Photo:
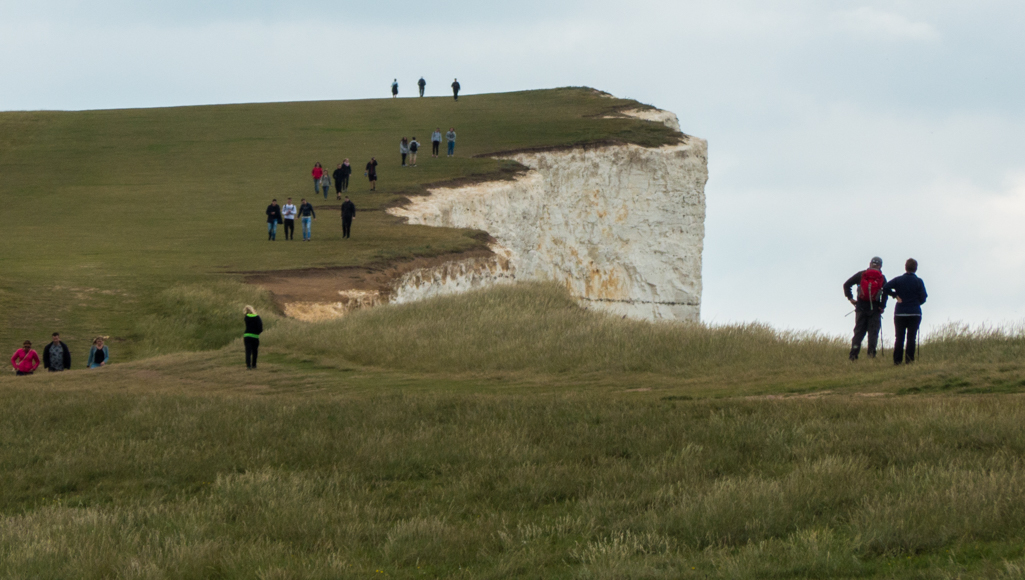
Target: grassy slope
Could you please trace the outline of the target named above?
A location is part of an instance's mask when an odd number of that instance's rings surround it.
[[[14,345],[27,337],[40,342],[54,329],[63,329],[77,353],[86,349],[91,335],[110,334],[127,340],[115,344],[120,360],[150,353],[138,344],[153,337],[141,335],[136,322],[141,315],[164,312],[164,300],[153,300],[165,289],[181,283],[209,284],[211,277],[233,272],[364,264],[380,260],[463,250],[481,244],[467,232],[401,225],[383,212],[368,211],[397,201],[401,192],[420,193],[424,184],[496,172],[509,163],[473,156],[506,150],[612,140],[656,145],[674,137],[661,125],[633,120],[597,118],[615,107],[637,106],[633,102],[603,98],[587,88],[469,96],[457,102],[444,98],[263,104],[110,111],[0,113],[0,199],[11,217],[0,250],[0,344]],[[264,210],[272,197],[312,198],[310,170],[316,160],[331,170],[347,156],[353,163],[352,198],[360,210],[353,239],[342,244],[334,195],[314,226],[315,244],[267,244]],[[456,127],[459,138],[456,158],[430,159],[430,133],[437,127]],[[415,170],[399,168],[398,142],[402,136],[417,136],[426,147]],[[378,193],[370,196],[361,169],[372,155],[380,161]],[[162,350],[175,349],[169,340]]]
[[[382,195],[355,199],[362,208],[380,206],[426,182],[493,171],[501,164],[487,159],[424,160],[416,171],[395,168],[394,142],[411,126],[458,125],[461,154],[610,138],[645,141],[643,123],[587,118],[611,102],[578,90],[471,97],[457,109],[446,99],[208,107],[170,110],[0,114],[0,192],[15,214],[37,217],[15,222],[3,253],[1,340],[42,339],[54,325],[69,331],[80,354],[88,332],[125,333],[129,341],[114,344],[118,363],[106,369],[0,380],[0,578],[301,578],[374,577],[813,578],[1025,577],[1025,479],[1022,474],[1025,369],[1023,336],[950,334],[927,344],[921,364],[896,370],[884,360],[847,364],[842,343],[818,336],[782,336],[759,325],[715,328],[642,324],[583,311],[555,287],[532,285],[362,312],[340,321],[308,325],[269,316],[260,372],[242,372],[237,323],[242,302],[268,310],[267,296],[233,281],[230,271],[356,263],[475,244],[464,232],[404,228],[371,212],[345,253],[330,222],[316,224],[317,244],[271,245],[263,240],[262,209],[270,195],[307,195],[309,162],[333,154],[331,139],[382,160]],[[201,349],[123,363],[130,355]]]

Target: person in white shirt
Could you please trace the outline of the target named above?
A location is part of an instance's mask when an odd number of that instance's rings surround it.
[[[294,240],[294,222],[297,212],[297,207],[292,203],[292,198],[288,197],[286,203],[282,208],[282,215],[284,224],[286,240]]]

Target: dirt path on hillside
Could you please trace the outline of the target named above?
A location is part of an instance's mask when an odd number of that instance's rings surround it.
[[[462,252],[443,254],[438,256],[409,258],[358,266],[253,272],[244,273],[246,282],[257,285],[271,292],[276,306],[284,312],[286,303],[330,303],[345,302],[340,292],[357,291],[375,292],[386,298],[391,293],[394,283],[407,273],[424,268],[434,268],[451,261],[490,257],[493,253],[485,247]]]

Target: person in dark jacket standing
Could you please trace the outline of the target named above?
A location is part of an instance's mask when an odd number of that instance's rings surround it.
[[[274,198],[266,210],[268,229],[268,240],[272,241],[276,240],[276,231],[277,225],[283,221],[281,209]]]
[[[343,184],[343,164],[339,164],[336,170],[332,174],[336,191],[336,199],[341,199],[341,195]]]
[[[419,88],[419,96],[422,98],[424,95],[426,83],[425,79],[422,76],[417,83],[417,84]]]
[[[370,191],[376,191],[377,174],[376,170],[378,163],[373,156],[366,166],[365,174],[368,178],[370,183]]]
[[[921,305],[926,302],[927,294],[924,282],[916,275],[918,264],[915,259],[909,258],[905,265],[905,274],[895,278],[884,285],[883,290],[886,295],[896,297],[897,304],[894,315],[895,341],[893,355],[894,363],[899,366],[903,362],[911,363],[915,360],[916,340],[922,317]]]
[[[303,231],[303,241],[309,242],[311,238],[311,221],[316,219],[314,208],[304,197],[298,210],[298,213],[301,219]]]
[[[340,192],[346,192],[349,184],[349,179],[352,172],[352,168],[349,160],[347,157],[340,166],[341,172],[340,174],[341,178],[335,180],[340,182]],[[340,199],[339,195],[338,199]]]
[[[392,97],[395,98],[397,97],[399,88],[398,83],[396,78],[391,85],[391,89]]]
[[[887,280],[881,275],[882,259],[874,256],[870,261],[869,268],[858,272],[852,276],[844,283],[843,288],[845,296],[851,304],[855,306],[855,324],[852,345],[849,355],[850,360],[857,361],[866,332],[868,335],[868,346],[867,353],[870,358],[875,358],[881,325],[882,314],[886,306],[886,296],[880,291]],[[864,296],[861,290],[862,278],[869,269],[880,273],[874,276],[879,280],[876,290],[876,296]],[[852,289],[855,285],[860,289],[856,300],[852,293]]]
[[[343,230],[343,238],[350,238],[351,224],[356,212],[356,209],[353,203],[346,196],[345,200],[341,206],[341,214]]]
[[[453,91],[454,96],[454,100],[458,101],[458,94],[460,90],[461,86],[457,79],[455,79],[451,86]]]
[[[65,370],[69,370],[71,366],[71,357],[69,349],[66,344],[61,341],[59,333],[55,332],[52,335],[52,342],[43,349],[43,367],[52,372],[59,372]]]
[[[255,370],[257,366],[257,359],[260,340],[259,337],[263,329],[262,321],[252,306],[246,305],[244,309],[245,316],[244,320],[245,326],[245,331],[243,337],[245,348],[245,356],[247,369],[251,370]]]

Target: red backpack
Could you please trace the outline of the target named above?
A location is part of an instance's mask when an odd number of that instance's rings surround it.
[[[862,274],[858,292],[858,299],[868,301],[871,303],[877,303],[882,301],[882,288],[885,282],[884,277],[880,271],[876,269],[871,268],[865,270]]]

